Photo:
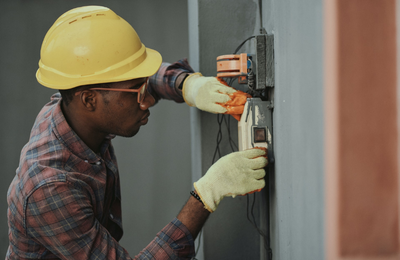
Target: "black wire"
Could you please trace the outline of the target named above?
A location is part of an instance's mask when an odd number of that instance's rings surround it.
[[[213,157],[212,162],[212,164],[214,164],[216,160],[216,156],[218,153],[218,158],[222,157],[221,156],[221,154],[219,146],[222,140],[222,124],[225,119],[224,115],[218,114],[217,116],[218,128],[217,139],[217,143]],[[196,250],[195,255],[192,259],[192,260],[196,260],[195,256],[197,255],[200,248],[201,238],[203,230],[201,230],[197,239],[198,239],[198,245]]]
[[[254,214],[253,210],[254,210],[255,201],[255,197],[256,193],[254,193],[254,198],[250,214],[251,213],[253,221],[249,219],[249,194],[246,195],[247,199],[247,218],[249,221],[258,232],[264,239],[264,247],[267,251],[269,255],[268,259],[272,260],[272,252],[271,248],[268,248],[268,242],[269,238],[258,226],[255,220]],[[255,36],[250,36],[250,37],[243,41],[236,49],[234,53],[235,55],[239,51],[242,46],[249,40],[253,38],[255,38]],[[261,18],[262,13],[260,9],[260,19],[261,17],[260,26],[260,32],[263,33],[263,29],[266,32],[264,28],[262,26],[262,16]],[[231,83],[234,81],[232,80],[229,82]],[[259,8],[261,9],[261,4]]]
[[[265,29],[263,26],[263,22],[262,9],[262,0],[259,0],[258,3],[259,3],[259,7],[258,10],[259,8],[260,28],[260,34],[267,34],[266,30]]]
[[[261,236],[263,237],[264,241],[264,248],[268,251],[269,251],[268,246],[268,239],[267,235],[264,231],[259,228],[256,222],[254,214],[254,209],[256,198],[256,193],[253,193],[253,201],[251,206],[251,210],[249,210],[249,206],[250,202],[249,203],[250,194],[248,194],[246,195],[247,199],[247,218],[248,220]],[[252,219],[250,219],[249,212],[250,214]]]
[[[217,143],[213,157],[212,162],[212,164],[214,164],[216,160],[216,156],[218,153],[218,158],[222,157],[221,156],[220,146],[219,148],[219,146],[222,140],[222,123],[224,119],[224,115],[218,114],[217,117],[217,121],[219,126],[217,136]]]
[[[221,157],[220,144],[222,140],[222,124],[224,121],[227,128],[228,136],[228,140],[231,148],[233,152],[238,150],[238,147],[234,141],[231,136],[230,125],[230,117],[226,118],[224,114],[218,114],[217,117],[218,129],[216,142],[216,146],[211,164],[215,164],[217,153],[219,158]],[[247,219],[264,239],[264,246],[267,251],[269,255],[269,259],[272,259],[272,250],[269,248],[268,250],[268,238],[266,234],[259,228],[256,222],[254,214],[254,209],[256,198],[256,193],[254,193],[253,203],[249,212],[249,194],[246,195],[247,201]],[[234,52],[235,55],[245,43],[249,40],[256,37],[255,36],[251,36],[245,40],[238,46]],[[201,230],[198,237],[198,247],[195,253],[195,257],[196,256],[200,247],[201,238],[202,230]],[[229,78],[229,84],[226,79],[224,79],[230,87],[237,78]],[[250,218],[249,213],[251,214],[252,220]],[[192,259],[194,260],[197,258],[193,257]],[[260,26],[262,27],[262,23]]]
[[[234,54],[238,54],[237,53],[242,46],[249,40],[253,38],[255,38],[255,36],[251,36],[245,40],[238,46],[234,52]]]
[[[217,116],[218,128],[216,144],[216,146],[213,157],[212,162],[212,164],[214,164],[217,158],[216,157],[218,153],[218,158],[222,157],[221,156],[220,146],[219,148],[219,146],[222,140],[222,124],[226,119],[224,114],[218,114]],[[202,234],[203,230],[201,230],[197,239],[198,239],[198,245],[196,250],[195,255],[192,259],[192,260],[196,260],[195,256],[197,255],[200,247],[201,239]],[[227,125],[228,128],[229,138],[231,138],[230,134],[230,130],[228,126]]]
[[[227,128],[228,136],[229,143],[233,152],[238,150],[237,146],[233,140],[231,135],[230,126],[230,117],[226,118],[224,114],[218,114],[217,120],[219,128],[218,127],[217,142],[216,148],[215,150],[213,159],[213,163],[215,162],[217,151],[220,158],[221,156],[219,146],[222,140],[222,122],[224,122]],[[247,218],[249,221],[257,231],[264,239],[264,245],[265,249],[269,252],[268,248],[267,239],[268,239],[266,234],[258,227],[254,214],[254,209],[256,198],[256,193],[254,193],[253,196],[253,202],[251,206],[251,210],[249,210],[249,195],[246,195],[247,199]],[[235,78],[230,78],[229,81],[228,85],[231,86]],[[252,219],[250,219],[249,213],[250,214]]]
[[[232,138],[230,130],[230,121],[231,117],[230,116],[226,119],[225,117],[224,121],[227,128],[228,134],[228,139],[232,152],[234,152],[238,150],[238,147]]]
[[[260,234],[260,229],[259,229],[255,219],[254,212],[254,207],[256,199],[255,195],[257,194],[253,193],[253,201],[251,209],[251,213],[254,225],[258,228],[257,229],[259,232]]]

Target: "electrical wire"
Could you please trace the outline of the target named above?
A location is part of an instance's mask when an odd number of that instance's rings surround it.
[[[260,26],[260,34],[267,34],[267,32],[263,26],[263,22],[262,9],[262,0],[259,0],[258,2],[259,6],[259,10]]]
[[[256,193],[253,193],[253,202],[249,211],[249,204],[250,195],[248,194],[246,195],[247,201],[247,219],[257,231],[263,238],[264,242],[264,247],[268,254],[268,260],[272,260],[272,251],[269,247],[269,235],[265,232],[257,225],[256,220],[254,214],[254,209],[256,198]],[[227,128],[228,136],[229,143],[233,152],[238,150],[238,149],[231,136],[230,125],[230,116],[225,123]],[[241,43],[236,49],[234,53],[235,55],[239,51],[242,46],[248,41],[256,37],[254,36],[250,36]],[[262,20],[261,3],[259,7],[260,11],[260,33],[266,33],[265,29],[262,26]],[[220,121],[217,118],[219,126],[219,130],[218,134],[222,134]],[[231,86],[233,82],[236,78],[230,78],[228,85]],[[222,137],[217,144],[218,150],[219,152],[219,147]],[[252,216],[250,220],[249,214]],[[214,163],[214,158],[213,161]],[[269,167],[268,170],[269,172]]]
[[[269,251],[268,246],[268,238],[264,231],[257,225],[256,220],[254,214],[254,208],[256,199],[256,195],[254,192],[253,197],[253,201],[251,205],[251,209],[249,209],[250,201],[249,203],[250,198],[250,194],[246,195],[247,203],[247,218],[248,220],[257,231],[263,238],[264,242],[264,248],[268,251]],[[251,215],[251,220],[250,218]],[[250,217],[249,215],[250,213]]]
[[[230,121],[231,117],[227,117],[229,118],[227,120],[225,116],[224,121],[227,128],[228,134],[228,139],[232,152],[234,152],[238,150],[238,147],[234,141],[231,136],[230,127]]]
[[[254,34],[253,36],[251,36],[245,40],[238,46],[234,52],[234,54],[238,54],[237,53],[244,44],[249,40],[255,38]]]
[[[217,158],[221,157],[220,145],[223,139],[222,132],[222,125],[224,122],[227,129],[228,139],[232,152],[238,151],[238,148],[232,137],[230,127],[230,116],[227,117],[223,114],[218,114],[217,117],[218,128],[217,137],[216,147],[214,153],[212,164],[214,164]],[[249,208],[250,204],[249,200],[251,199],[249,194],[246,195],[247,201],[247,219],[262,237],[263,237],[265,250],[269,253],[270,257],[269,259],[272,259],[272,252],[270,248],[268,248],[268,243],[269,239],[266,233],[258,226],[254,213],[254,208],[256,200],[256,193],[253,194],[253,201],[251,207]],[[234,79],[230,78],[228,84],[230,87]]]
[[[221,157],[220,144],[222,140],[222,123],[224,119],[224,115],[222,114],[218,114],[217,116],[218,128],[216,144],[217,144],[215,149],[212,161],[212,164],[214,164],[217,158],[217,153],[219,159]]]
[[[237,145],[236,145],[231,137],[230,130],[230,124],[229,126],[230,121],[230,117],[226,118],[224,114],[219,114],[217,115],[218,129],[216,143],[216,147],[214,153],[212,161],[212,166],[221,156],[220,146],[222,139],[223,135],[222,134],[222,125],[225,121],[226,126],[228,130],[229,138],[231,146],[232,151],[235,151],[233,147],[234,146],[236,146],[236,151],[237,149]],[[193,260],[197,260],[195,257],[197,256],[201,243],[201,238],[203,231],[202,229],[199,233],[198,239],[198,243],[195,255],[192,259]]]
[[[217,159],[221,158],[221,154],[220,145],[222,141],[223,137],[222,132],[222,125],[224,122],[227,129],[228,137],[228,141],[232,152],[238,151],[238,147],[232,138],[230,128],[230,115],[227,119],[224,114],[218,114],[217,117],[218,128],[216,140],[216,146],[214,152],[212,162],[212,166],[216,161]],[[264,248],[267,250],[269,257],[268,259],[272,260],[272,252],[271,248],[268,248],[269,237],[258,226],[254,214],[254,207],[256,199],[256,192],[253,195],[253,200],[250,211],[249,208],[249,201],[250,195],[248,194],[246,195],[247,201],[247,219],[257,231],[263,238],[264,242]],[[200,247],[201,242],[201,238],[203,230],[201,230],[198,237],[198,244],[197,249],[194,256],[191,260],[196,260],[196,256]],[[244,40],[235,50],[234,53],[235,55],[245,43],[251,39],[256,37],[253,35]],[[259,1],[260,17],[260,30],[261,34],[263,29],[266,34],[265,30],[262,26],[262,19],[261,4]],[[237,78],[230,78],[228,83],[228,79],[224,79],[230,87]],[[249,215],[249,214],[251,215],[251,220]]]

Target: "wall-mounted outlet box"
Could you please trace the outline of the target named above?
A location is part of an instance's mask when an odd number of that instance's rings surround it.
[[[271,102],[267,101],[263,101],[259,98],[249,98],[245,104],[244,111],[238,124],[238,132],[239,150],[244,150],[256,147],[263,147],[268,148],[268,150],[272,149],[271,144],[272,144],[271,127],[271,114],[269,110]]]

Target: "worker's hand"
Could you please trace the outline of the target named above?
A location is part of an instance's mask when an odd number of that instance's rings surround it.
[[[249,94],[236,90],[228,85],[224,80],[213,77],[204,77],[199,73],[195,73],[187,77],[183,85],[183,95],[185,102],[189,105],[208,112],[222,114],[230,114],[239,120],[244,108],[247,98],[251,97]]]
[[[238,195],[243,195],[261,190],[265,185],[264,177],[265,175],[265,170],[263,169],[267,164],[267,152],[265,148],[255,148],[247,150],[232,153],[221,158],[213,165],[210,168],[204,176],[193,184],[197,193],[203,201],[205,208],[211,212],[215,211],[220,201],[225,197],[230,196],[234,197]]]

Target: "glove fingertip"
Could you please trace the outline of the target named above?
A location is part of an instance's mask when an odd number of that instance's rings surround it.
[[[266,175],[266,173],[264,169],[256,169],[258,170],[254,170],[253,174],[253,178],[256,180],[260,180],[264,178]]]
[[[236,92],[237,92],[237,90],[231,87],[225,87],[224,89],[227,94],[232,94]]]
[[[259,147],[257,146],[252,149],[256,149],[264,151],[266,154],[267,152],[267,148],[265,147]]]
[[[223,93],[218,91],[218,92],[212,94],[211,99],[210,101],[212,102],[219,103],[223,104],[230,101],[232,99],[225,93]]]
[[[227,112],[227,109],[221,105],[219,104],[213,104],[209,106],[210,111],[208,111],[214,113],[219,114],[223,114]]]
[[[258,157],[253,159],[250,159],[251,162],[250,163],[252,164],[252,168],[255,170],[260,169],[262,169],[268,165],[268,160],[263,156]]]
[[[257,157],[262,156],[267,154],[267,152],[266,148],[256,147],[244,151],[248,159],[252,159]]]
[[[258,179],[260,180],[256,180],[257,184],[258,184],[258,188],[256,189],[260,189],[260,190],[264,188],[265,186],[265,180],[263,179]]]
[[[254,184],[252,185],[253,187],[251,191],[245,194],[250,194],[261,191],[265,186],[265,182],[264,179],[259,179],[261,180],[254,180]]]

